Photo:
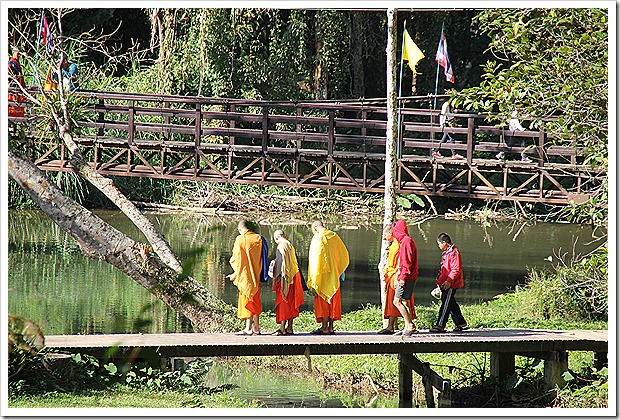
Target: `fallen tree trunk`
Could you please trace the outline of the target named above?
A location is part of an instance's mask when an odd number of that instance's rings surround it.
[[[135,241],[110,225],[60,191],[49,178],[30,161],[12,150],[8,155],[8,173],[32,199],[52,220],[76,239],[84,255],[106,261],[115,266],[148,290],[170,307],[187,317],[197,329],[206,332],[222,332],[224,325],[234,321],[234,310],[212,294],[194,279],[184,274],[180,274],[161,260],[149,245]]]

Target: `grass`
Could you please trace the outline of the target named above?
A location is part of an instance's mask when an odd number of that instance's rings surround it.
[[[490,377],[490,361],[487,353],[421,354],[417,356],[440,375],[451,380],[453,405],[481,407],[607,407],[607,373],[594,370],[592,352],[570,352],[568,384],[564,389],[543,390],[544,365],[535,359],[516,356],[516,374],[520,384],[511,388],[494,382]],[[309,362],[306,356],[226,358],[228,364],[248,363],[264,369],[294,372],[312,377],[326,388],[348,391],[371,391],[375,389],[383,396],[398,393],[398,361],[396,355],[379,354],[372,355],[310,356],[311,371],[307,370]],[[253,407],[262,405],[259,401],[243,401],[224,391],[211,394],[191,393],[169,390],[155,390],[127,388],[117,384],[99,391],[91,390],[74,393],[49,392],[41,395],[12,395],[9,400],[10,407],[151,407],[174,408],[199,407]],[[471,327],[486,328],[595,329],[608,329],[607,322],[602,320],[587,320],[540,312],[540,305],[532,304],[537,287],[526,287],[479,304],[462,306],[463,313]],[[335,323],[335,329],[342,331],[376,331],[382,327],[380,307],[368,305],[362,309],[344,314],[342,320]],[[437,303],[430,306],[416,306],[418,328],[425,329],[434,324],[439,307]],[[295,332],[308,332],[318,327],[313,312],[305,311],[294,321]],[[274,313],[269,311],[261,314],[261,328],[265,333],[277,329]],[[424,394],[420,378],[414,374],[414,398],[423,406]]]
[[[137,390],[118,385],[110,389],[95,391],[87,391],[80,393],[68,393],[52,392],[41,395],[35,395],[21,396],[10,400],[10,408],[74,408],[78,407],[85,408],[177,408],[199,408],[203,407],[220,408],[236,408],[259,407],[259,403],[246,401],[230,395],[226,392],[212,394],[208,395],[192,394],[176,391],[169,391]]]

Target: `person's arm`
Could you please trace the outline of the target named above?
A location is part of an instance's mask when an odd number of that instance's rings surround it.
[[[412,244],[408,241],[403,241],[401,244],[399,254],[399,272],[397,277],[399,284],[403,285],[406,278],[408,278],[411,273],[412,266],[413,262],[412,260],[413,254]]]
[[[460,252],[456,249],[450,254],[449,259],[449,265],[448,280],[453,283],[457,278],[459,274],[461,265],[461,261]]]

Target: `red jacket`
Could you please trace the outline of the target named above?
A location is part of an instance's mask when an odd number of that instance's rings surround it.
[[[398,266],[399,270],[397,279],[400,281],[410,282],[416,280],[418,275],[418,263],[417,248],[412,238],[408,235],[408,231],[406,223],[404,220],[399,220],[393,224],[392,229],[393,235],[400,245],[399,252],[398,250],[399,257],[398,258],[399,262]]]
[[[446,281],[452,282],[450,287],[456,289],[464,287],[464,278],[463,274],[461,256],[459,251],[455,245],[451,245],[448,249],[444,251],[442,255],[441,266],[436,283],[440,287]]]

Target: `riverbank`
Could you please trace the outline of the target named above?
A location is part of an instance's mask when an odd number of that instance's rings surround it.
[[[418,356],[442,376],[452,381],[452,406],[460,407],[607,407],[607,371],[596,371],[593,366],[592,355],[586,352],[570,352],[566,388],[546,391],[542,388],[543,369],[538,360],[516,357],[516,373],[511,385],[495,383],[489,379],[489,356],[482,354],[426,354]],[[264,407],[259,395],[249,400],[240,399],[225,388],[211,392],[194,393],[198,383],[192,383],[181,389],[158,389],[144,380],[140,387],[126,383],[98,389],[83,386],[71,392],[56,389],[42,390],[34,394],[24,393],[10,386],[9,407],[196,407]],[[232,366],[248,363],[267,376],[270,370],[285,371],[315,381],[327,391],[384,396],[397,395],[398,383],[397,359],[394,355],[347,355],[338,357],[322,356],[311,356],[309,360],[305,356],[228,358],[223,361]],[[463,312],[471,327],[567,329],[607,329],[607,321],[590,321],[559,317],[545,317],[532,311],[533,306],[524,304],[532,297],[524,290],[499,296],[491,301],[475,305],[463,305]],[[370,305],[362,309],[345,314],[341,321],[335,322],[338,331],[377,330],[381,327],[380,308]],[[438,309],[437,305],[417,307],[417,328],[427,328],[433,323]],[[313,312],[305,311],[295,321],[295,331],[310,331],[316,327]],[[414,374],[414,395],[416,407],[424,407],[424,391],[419,378]],[[273,313],[266,312],[261,315],[262,328],[264,332],[274,331],[276,327]],[[368,406],[375,406],[380,399],[376,399]]]

